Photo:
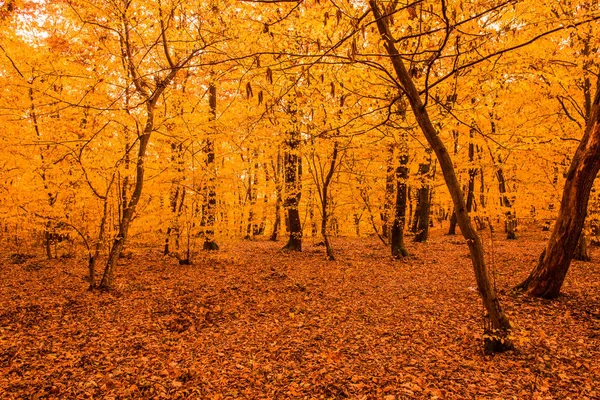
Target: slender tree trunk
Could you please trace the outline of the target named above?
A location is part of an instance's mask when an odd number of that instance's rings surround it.
[[[596,94],[592,104],[590,117],[587,122],[584,134],[576,151],[567,174],[557,219],[546,247],[540,256],[538,263],[526,280],[517,286],[533,296],[551,299],[558,297],[575,251],[585,221],[590,192],[600,167],[600,91],[597,86]]]
[[[453,210],[450,220],[449,226],[448,235],[455,235],[456,233],[457,220],[455,211]]]
[[[184,187],[181,184],[184,178],[184,160],[183,147],[182,143],[171,143],[172,162],[176,167],[176,172],[172,181],[171,186],[170,204],[171,220],[167,229],[165,241],[164,254],[174,256],[178,260],[180,264],[189,264],[190,260],[180,255],[180,238],[181,234],[180,219],[184,205],[186,192]],[[175,242],[175,249],[170,248],[170,242],[171,236],[174,236]]]
[[[281,210],[283,202],[282,194],[281,169],[281,158],[278,150],[277,159],[277,164],[276,166],[272,164],[274,174],[273,178],[275,185],[276,195],[275,212],[275,216],[272,233],[270,237],[270,241],[277,241],[281,225]]]
[[[511,202],[507,195],[506,183],[502,167],[498,167],[496,174],[498,181],[500,196],[500,202],[505,211],[505,231],[507,234],[507,239],[512,240],[516,240],[516,219],[514,214],[511,208],[512,208]]]
[[[294,131],[290,133],[290,138],[286,144],[286,150],[284,156],[284,174],[285,196],[284,208],[287,212],[289,231],[289,240],[283,249],[297,251],[302,251],[302,229],[299,211],[299,205],[301,198],[301,190],[302,160],[299,151],[300,142],[298,137],[299,133]]]
[[[409,254],[405,247],[404,240],[404,230],[406,213],[407,193],[407,186],[406,182],[409,177],[408,158],[408,154],[405,152],[400,155],[400,163],[395,172],[396,184],[396,190],[395,209],[393,223],[391,230],[391,248],[392,256],[397,259],[409,256]]]
[[[147,148],[154,125],[154,117],[155,101],[150,101],[147,103],[146,118],[146,124],[143,132],[139,139],[139,145],[137,158],[135,187],[127,205],[123,210],[122,217],[119,223],[118,233],[113,242],[99,287],[100,289],[107,290],[112,287],[114,275],[114,271],[121,254],[125,242],[128,236],[129,227],[135,213],[135,209],[140,199],[143,188],[145,170],[144,169],[144,162]]]
[[[591,257],[589,253],[588,241],[587,236],[584,230],[582,230],[579,239],[576,249],[574,253],[574,259],[579,261],[583,261],[587,262],[591,261]]]
[[[389,145],[386,173],[385,198],[384,197],[383,213],[381,214],[382,226],[382,237],[388,239],[390,236],[390,226],[388,226],[388,222],[391,216],[391,211],[393,202],[394,192],[394,154],[395,144]]]
[[[413,232],[415,233],[414,240],[416,242],[423,242],[427,241],[429,234],[431,199],[431,188],[429,183],[424,180],[429,180],[428,176],[431,168],[431,158],[429,162],[420,164],[419,167],[419,174],[422,180],[421,186],[417,192],[417,206],[415,212],[415,217],[413,223]]]
[[[455,173],[452,160],[443,142],[440,138],[430,119],[427,110],[411,77],[406,69],[401,56],[396,47],[394,38],[389,29],[387,19],[383,17],[375,0],[369,0],[381,37],[403,90],[408,99],[419,126],[439,161],[445,180],[453,201],[459,226],[470,250],[478,289],[489,317],[485,330],[485,351],[490,352],[499,352],[514,348],[508,336],[511,329],[510,322],[502,310],[491,281],[486,267],[482,243],[476,231],[473,227],[468,213],[460,185]]]
[[[209,137],[206,141],[205,152],[207,169],[209,173],[209,177],[207,186],[206,203],[204,208],[205,214],[205,227],[204,231],[205,237],[203,249],[211,251],[220,249],[215,239],[216,205],[217,203],[215,187],[215,146],[213,137]],[[209,83],[209,121],[214,122],[216,118],[217,100],[217,90],[215,82]]]
[[[323,238],[326,249],[327,259],[330,260],[334,260],[335,258],[332,246],[331,245],[327,231],[329,203],[329,189],[336,166],[338,154],[338,144],[335,140],[328,172],[322,182],[321,199],[321,209],[322,213],[321,228],[321,234]]]
[[[475,194],[475,180],[477,176],[478,172],[478,168],[473,165],[474,161],[475,147],[473,141],[473,132],[471,131],[470,135],[470,139],[468,147],[468,151],[469,161],[470,166],[468,170],[469,180],[468,179],[467,195],[466,206],[469,213],[473,211]]]

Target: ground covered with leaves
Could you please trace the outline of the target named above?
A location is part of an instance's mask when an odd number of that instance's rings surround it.
[[[525,277],[542,250],[546,233],[534,229],[521,233],[518,241],[505,241],[502,234],[482,233],[502,303],[517,329],[514,334],[517,351],[488,357],[482,353],[483,314],[466,246],[461,238],[434,231],[429,243],[407,245],[413,256],[403,261],[392,260],[383,244],[372,238],[351,239],[333,238],[337,261],[325,261],[324,249],[306,241],[304,253],[281,252],[282,242],[251,241],[222,244],[222,250],[198,254],[193,266],[181,266],[156,251],[134,251],[133,257],[122,261],[117,272],[116,289],[107,293],[86,291],[84,260],[49,260],[4,254],[0,267],[0,391],[2,399],[140,398],[189,399],[467,399],[600,399],[600,270],[598,261],[572,264],[561,298],[554,301],[537,300],[512,293],[509,289]],[[593,249],[593,260],[600,258],[600,251]]]

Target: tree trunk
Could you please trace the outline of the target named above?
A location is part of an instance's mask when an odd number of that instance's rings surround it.
[[[299,153],[299,148],[300,142],[298,137],[299,133],[294,131],[290,133],[290,138],[286,144],[286,150],[284,156],[284,172],[285,198],[284,207],[287,212],[289,231],[289,239],[287,243],[284,247],[285,250],[302,251],[302,230],[300,217],[298,208],[301,198],[302,159]]]
[[[281,226],[281,208],[283,203],[282,194],[282,188],[281,165],[281,157],[279,149],[278,151],[276,160],[276,164],[271,161],[271,166],[273,170],[273,181],[275,184],[276,198],[275,211],[275,215],[272,234],[268,240],[274,241],[278,240],[279,231]]]
[[[108,257],[103,276],[100,283],[99,288],[105,290],[112,288],[115,268],[120,257],[125,242],[128,236],[129,227],[135,213],[135,209],[140,199],[142,192],[144,180],[144,161],[149,140],[154,127],[154,115],[155,101],[149,101],[147,104],[146,124],[143,133],[139,138],[139,146],[137,158],[135,187],[127,205],[123,210],[122,217],[119,223],[118,233],[114,240]]]
[[[475,180],[478,173],[478,169],[473,165],[474,161],[474,156],[475,150],[474,145],[472,140],[474,135],[472,130],[470,133],[470,139],[468,148],[469,164],[470,166],[468,172],[469,177],[467,191],[467,195],[466,206],[469,213],[473,211],[475,192]]]
[[[505,212],[505,231],[507,234],[507,240],[516,240],[516,219],[514,214],[512,210],[511,211],[512,206],[511,202],[506,193],[507,192],[506,185],[506,181],[501,167],[498,167],[496,174],[498,181],[500,196],[500,205],[504,208]]]
[[[574,259],[580,261],[588,262],[591,261],[591,257],[589,253],[588,241],[586,233],[582,230],[576,249],[574,253]]]
[[[369,3],[372,10],[383,42],[403,90],[408,99],[419,126],[440,163],[444,178],[452,198],[459,226],[470,250],[477,285],[489,318],[489,323],[486,324],[484,341],[486,352],[499,352],[514,348],[508,336],[511,328],[510,322],[503,312],[488,273],[485,261],[482,243],[471,222],[460,186],[454,170],[452,159],[432,123],[426,108],[412,79],[405,67],[403,60],[396,47],[394,38],[389,29],[387,20],[383,17],[375,0],[370,0]]]
[[[327,175],[323,179],[321,191],[320,195],[322,216],[321,227],[321,233],[326,248],[327,260],[335,260],[333,249],[330,243],[327,231],[329,200],[329,188],[336,166],[338,154],[338,144],[336,140],[334,145],[329,168]]]
[[[218,250],[219,247],[214,238],[215,233],[216,209],[217,202],[215,188],[215,147],[213,138],[209,137],[206,141],[206,145],[205,149],[207,170],[209,171],[209,176],[206,195],[206,201],[204,209],[205,215],[205,226],[204,231],[205,239],[203,245],[203,250]],[[216,118],[217,100],[217,90],[215,82],[209,83],[209,121],[214,122]]]
[[[406,211],[407,195],[407,186],[406,182],[409,177],[408,159],[408,155],[406,152],[400,155],[400,163],[396,170],[395,176],[396,178],[396,192],[395,209],[393,223],[391,231],[391,248],[392,256],[398,259],[409,256],[409,254],[405,247],[404,240],[404,231]]]
[[[455,235],[456,233],[457,220],[455,211],[453,210],[450,220],[449,225],[448,235]]]
[[[182,184],[184,177],[184,160],[183,147],[182,143],[171,143],[172,158],[172,162],[176,167],[176,172],[172,181],[170,200],[170,204],[171,220],[167,229],[165,240],[164,255],[175,257],[180,264],[190,264],[189,257],[182,257],[180,253],[180,240],[181,234],[180,219],[184,206],[186,191]],[[171,248],[170,243],[171,236],[174,236],[174,250]],[[189,247],[186,253],[190,254]]]
[[[416,242],[423,242],[427,241],[429,234],[431,199],[431,189],[429,183],[424,181],[430,178],[428,177],[431,167],[431,158],[429,162],[419,164],[419,174],[422,180],[421,186],[417,192],[417,206],[415,211],[415,215],[413,223],[413,232],[415,233],[414,240]]]
[[[526,280],[517,286],[532,296],[550,299],[558,297],[575,251],[584,225],[591,188],[600,168],[600,90],[597,90],[592,106],[591,116],[588,120],[584,134],[576,151],[567,174],[557,219],[546,247],[540,256],[538,263]]]
[[[387,162],[386,174],[385,195],[383,209],[383,213],[381,213],[382,227],[382,237],[388,239],[390,235],[390,227],[388,226],[388,222],[391,215],[391,211],[393,201],[394,191],[394,149],[395,147],[393,143],[389,147],[389,154]]]

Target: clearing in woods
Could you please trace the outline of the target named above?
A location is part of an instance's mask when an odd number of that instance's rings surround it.
[[[17,259],[5,253],[0,268],[0,388],[3,399],[130,398],[285,399],[289,398],[324,399],[475,399],[591,399],[600,397],[600,270],[596,261],[588,263],[574,262],[560,298],[551,302],[513,294],[509,289],[527,275],[542,249],[548,233],[535,228],[521,233],[518,241],[505,241],[503,232],[496,233],[491,254],[490,232],[483,234],[500,299],[517,328],[513,337],[518,350],[493,356],[481,354],[482,306],[476,288],[466,245],[459,236],[446,236],[435,229],[428,244],[408,243],[412,258],[397,262],[388,255],[390,251],[374,238],[349,239],[333,238],[338,261],[324,261],[324,248],[307,244],[305,253],[279,251],[282,242],[244,241],[224,246],[221,251],[198,254],[193,266],[178,266],[173,259],[162,257],[157,250],[137,250],[117,268],[116,290],[106,293],[86,291],[85,262],[78,260]],[[598,251],[593,248],[592,259],[597,260]]]

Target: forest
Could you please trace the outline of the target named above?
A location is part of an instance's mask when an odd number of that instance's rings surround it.
[[[0,0],[0,397],[10,399],[148,399],[288,399],[600,399],[600,267],[600,185],[595,180],[600,167],[600,3],[589,0]]]

